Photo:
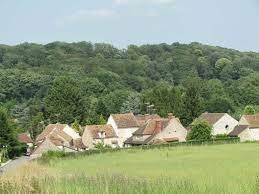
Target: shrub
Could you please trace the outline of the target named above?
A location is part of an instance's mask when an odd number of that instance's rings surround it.
[[[207,140],[211,139],[212,135],[211,134],[212,130],[212,126],[208,123],[205,121],[197,119],[198,120],[195,120],[191,126],[191,130],[188,135],[187,139],[190,140]]]

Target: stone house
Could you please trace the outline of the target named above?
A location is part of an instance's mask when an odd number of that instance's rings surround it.
[[[132,137],[129,138],[124,142],[126,146],[132,146],[143,145],[160,143],[173,142],[175,141],[182,142],[186,141],[187,131],[183,126],[178,118],[175,117],[171,115],[166,119],[162,118],[160,118],[150,119],[136,131],[134,132]]]
[[[255,115],[243,115],[240,120],[239,123],[239,125],[228,135],[232,136],[236,136],[240,137],[240,140],[243,141],[259,141],[259,114]]]
[[[41,156],[41,154],[50,150],[62,150],[67,152],[82,151],[86,149],[87,148],[83,145],[82,140],[79,134],[72,129],[69,125],[65,124],[61,124],[57,123],[58,124],[51,124],[47,126],[37,138],[36,141],[36,148],[33,152],[32,155],[33,157],[37,156],[37,157]]]
[[[205,121],[209,123],[212,127],[213,131],[212,130],[212,135],[224,134],[228,134],[229,133],[234,129],[237,124],[238,126],[238,121],[229,115],[230,114],[224,113],[203,113],[198,119],[204,120]]]
[[[96,144],[101,143],[102,143],[105,145],[112,146],[110,147],[115,148],[119,146],[118,143],[118,137],[114,130],[112,126],[112,125],[107,124],[109,125],[86,125],[82,136],[82,141],[83,143],[87,148],[92,149],[94,148]]]

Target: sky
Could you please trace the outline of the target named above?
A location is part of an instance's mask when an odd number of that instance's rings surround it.
[[[131,44],[149,44],[166,43],[170,44],[174,42],[186,43],[195,42],[231,48],[246,51],[255,51],[259,52],[259,0],[0,0],[0,44],[16,45],[25,42],[32,42],[45,44],[50,42],[57,41],[76,42],[80,41],[103,42],[110,43],[120,48],[124,48]]]

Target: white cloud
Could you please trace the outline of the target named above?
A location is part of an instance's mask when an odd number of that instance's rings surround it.
[[[114,18],[117,14],[117,12],[113,10],[105,9],[94,9],[90,10],[79,10],[75,12],[70,15],[64,17],[58,20],[57,23],[59,25],[64,25],[68,23],[73,23],[90,21],[95,20],[106,20],[110,18]]]
[[[114,0],[115,5],[116,4],[123,5],[129,4],[128,5],[130,4],[135,5],[167,5],[175,3],[176,0]]]

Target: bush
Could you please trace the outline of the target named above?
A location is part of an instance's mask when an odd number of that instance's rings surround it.
[[[188,135],[187,138],[189,140],[208,140],[212,138],[212,126],[208,123],[205,121],[197,119],[198,120],[195,120],[191,126],[191,130]]]
[[[228,138],[228,135],[226,134],[218,134],[213,137],[216,139],[222,138],[220,139],[224,138]]]

